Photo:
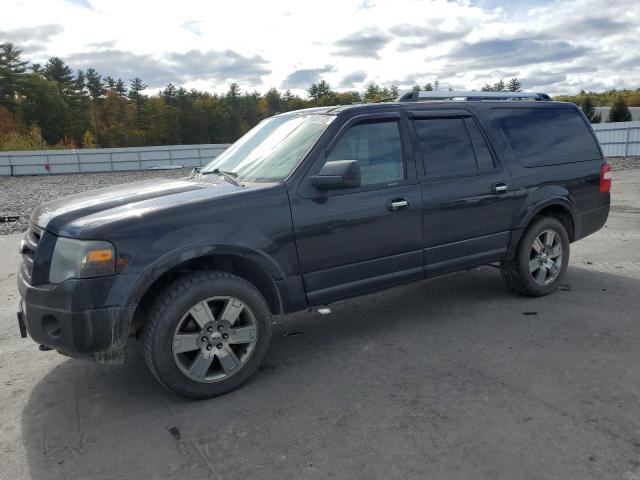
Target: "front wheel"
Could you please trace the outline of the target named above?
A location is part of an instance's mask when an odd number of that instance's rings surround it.
[[[269,345],[271,334],[271,315],[265,300],[258,290],[248,282],[231,274],[220,272],[197,272],[182,277],[166,287],[154,301],[142,338],[146,363],[159,381],[164,385],[182,395],[193,398],[205,398],[217,396],[236,389],[254,373],[260,365]]]
[[[541,296],[549,294],[556,289],[564,276],[567,268],[570,250],[568,235],[566,229],[562,223],[553,217],[540,217],[527,228],[523,234],[513,259],[505,261],[501,264],[501,274],[509,287],[522,294],[530,296]]]

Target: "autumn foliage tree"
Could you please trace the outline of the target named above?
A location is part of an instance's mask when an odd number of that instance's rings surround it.
[[[44,148],[87,148],[182,144],[229,143],[234,141],[264,118],[283,112],[311,107],[382,101],[397,98],[399,91],[398,87],[370,82],[362,93],[354,90],[336,91],[324,78],[315,82],[307,89],[307,98],[273,88],[264,93],[243,90],[238,83],[231,83],[224,93],[218,94],[183,88],[170,83],[152,95],[145,94],[149,86],[138,76],[126,80],[103,74],[92,68],[73,71],[62,58],[54,56],[42,64],[30,63],[23,58],[21,50],[12,43],[0,43],[0,150]],[[640,90],[634,91],[610,91],[599,94],[589,93],[594,105],[618,105],[613,111],[617,118],[627,118],[616,97],[627,99],[630,105],[640,105]],[[513,78],[505,84],[503,80],[484,86],[483,90],[520,90],[520,80]],[[413,86],[419,90],[439,90],[440,80]],[[581,96],[569,98],[577,103]]]

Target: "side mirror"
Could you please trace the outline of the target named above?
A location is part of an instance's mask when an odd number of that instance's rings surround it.
[[[357,160],[338,160],[326,162],[318,174],[309,177],[311,184],[320,190],[342,189],[359,187],[361,183],[360,168]]]

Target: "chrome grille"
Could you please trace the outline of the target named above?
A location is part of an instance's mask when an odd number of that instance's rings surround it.
[[[35,226],[31,225],[27,231],[24,238],[21,243],[22,268],[23,275],[30,284],[32,279],[34,262],[37,249],[39,243],[42,235],[42,230]]]

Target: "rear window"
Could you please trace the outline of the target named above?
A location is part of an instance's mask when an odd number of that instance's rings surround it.
[[[521,163],[527,167],[550,165],[592,160],[601,158],[597,145],[587,125],[577,111],[572,108],[500,108],[491,110],[511,147]]]

